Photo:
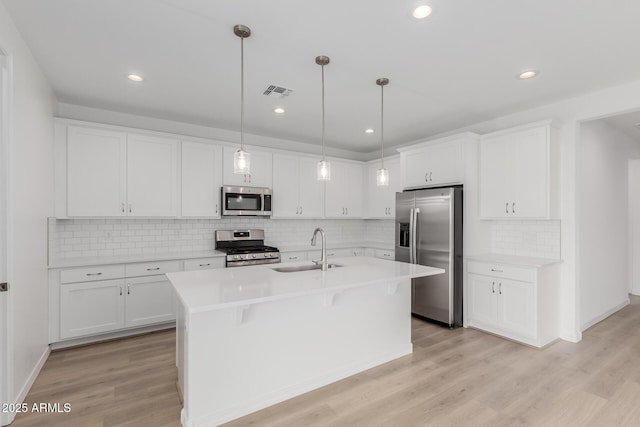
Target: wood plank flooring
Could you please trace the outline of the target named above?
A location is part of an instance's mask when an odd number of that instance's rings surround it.
[[[427,426],[640,426],[640,297],[632,297],[632,304],[586,331],[580,344],[558,342],[543,350],[534,349],[472,329],[450,330],[414,319],[412,324],[414,349],[413,354],[231,422],[225,426],[396,426],[400,427]],[[25,402],[71,403],[71,413],[21,413],[11,427],[36,426],[125,426],[150,427],[179,426],[180,403],[175,387],[176,377],[174,331],[161,331],[137,337],[55,352],[50,357]]]

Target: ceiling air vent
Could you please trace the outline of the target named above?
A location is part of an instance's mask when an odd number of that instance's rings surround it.
[[[276,85],[269,85],[262,94],[269,96],[285,97],[290,95],[293,91],[293,89],[291,89]]]

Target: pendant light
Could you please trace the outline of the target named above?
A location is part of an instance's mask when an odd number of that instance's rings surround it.
[[[376,84],[380,86],[381,90],[381,123],[380,127],[381,143],[381,168],[377,170],[377,176],[376,180],[377,186],[389,186],[389,172],[384,166],[384,86],[389,83],[389,78],[380,78],[376,80]]]
[[[233,29],[235,35],[241,38],[241,113],[240,136],[240,149],[234,153],[234,174],[250,174],[250,154],[244,150],[244,39],[251,35],[251,31],[249,27],[242,25],[236,25]]]
[[[322,160],[318,162],[317,169],[317,179],[323,181],[327,181],[331,179],[331,167],[330,162],[326,161],[325,156],[325,100],[324,77],[324,66],[330,62],[330,58],[326,56],[317,56],[314,61],[319,65],[321,65],[322,71]]]

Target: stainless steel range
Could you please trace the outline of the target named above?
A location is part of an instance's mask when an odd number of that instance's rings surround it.
[[[264,245],[264,230],[258,229],[250,229],[246,230],[216,230],[215,235],[215,249],[226,252],[226,267],[235,267],[251,265],[276,263],[280,263],[280,253],[278,249],[274,247]]]

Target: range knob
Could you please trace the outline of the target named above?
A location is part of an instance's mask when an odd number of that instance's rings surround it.
[[[257,258],[257,255],[256,254],[252,254],[252,258],[255,258],[253,259]]]
[[[269,253],[265,253],[264,256],[266,258],[268,258],[270,254]]]

